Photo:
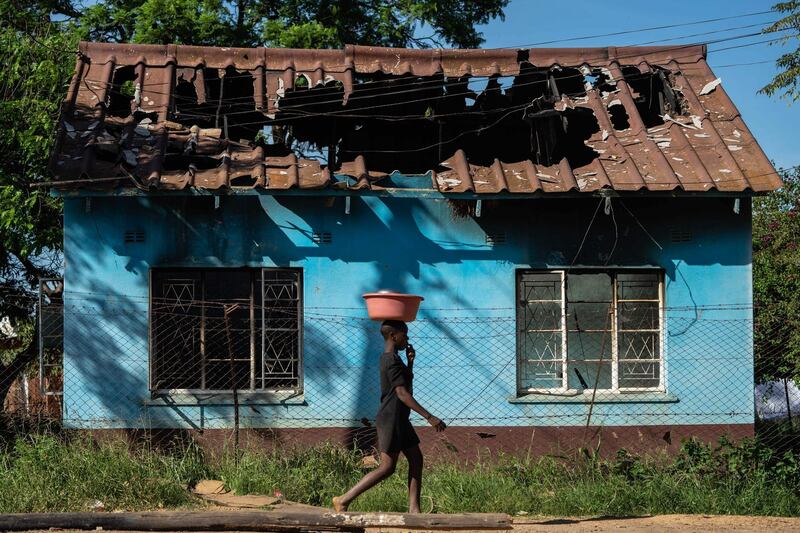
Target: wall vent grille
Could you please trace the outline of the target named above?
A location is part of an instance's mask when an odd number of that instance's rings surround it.
[[[693,240],[693,234],[691,230],[685,229],[672,229],[670,234],[670,238],[671,242],[676,243],[680,243],[689,242]]]
[[[486,244],[494,246],[495,245],[502,244],[506,243],[506,236],[505,232],[499,231],[501,232],[497,232],[487,233],[485,239]]]
[[[143,243],[145,239],[145,232],[142,230],[127,230],[124,234],[124,242],[127,244],[139,243]]]
[[[330,232],[312,232],[312,241],[317,244],[330,244],[332,241],[332,236]]]

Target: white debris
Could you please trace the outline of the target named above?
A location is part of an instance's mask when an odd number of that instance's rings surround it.
[[[617,99],[615,99],[610,102],[609,102],[608,106],[609,108],[614,106],[617,105],[622,105],[622,104],[621,100]]]
[[[684,159],[677,157],[672,157],[672,159],[676,161],[683,162],[684,160]]]
[[[701,129],[703,128],[702,123],[702,118],[696,115],[692,115],[690,118],[697,129]]]
[[[588,184],[588,180],[584,178],[580,178],[576,180],[578,186],[580,190],[585,189]]]
[[[721,84],[721,78],[716,78],[716,79],[708,83],[700,90],[699,95],[705,95],[710,93],[715,90],[717,86]]]
[[[604,141],[609,137],[609,133],[608,131],[604,129],[602,132],[602,140]]]
[[[727,146],[730,152],[731,151],[738,151],[742,150],[742,147],[737,145],[729,145]]]
[[[719,169],[719,172],[723,173],[728,174],[732,173],[732,171],[728,169]]]
[[[662,117],[665,122],[671,122],[688,129],[692,129],[692,130],[696,129],[695,126],[683,123],[673,118],[668,114],[666,114]]]
[[[17,334],[14,328],[10,322],[10,317],[6,316],[0,320],[0,336],[7,338],[16,338]]]
[[[733,132],[734,136],[736,136],[738,138],[742,137],[741,136],[741,132],[737,129],[736,128]]]
[[[694,134],[694,137],[701,138],[708,138],[711,136],[707,134]]]

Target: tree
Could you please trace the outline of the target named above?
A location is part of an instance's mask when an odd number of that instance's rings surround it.
[[[484,40],[474,26],[502,16],[508,0],[285,0],[278,2],[261,2],[254,0],[107,0],[87,7],[78,22],[88,38],[101,41],[151,43],[171,43],[246,47],[260,46],[320,48],[339,47],[347,43],[402,47],[409,46],[417,47],[448,45],[467,47],[478,47]],[[417,35],[421,31],[428,31],[428,36]]]
[[[800,79],[800,46],[794,50],[781,55],[776,62],[776,66],[782,70],[777,74],[769,84],[762,88],[759,92],[770,96],[783,91],[782,97],[789,98],[794,101],[800,98],[800,87],[798,83]],[[764,29],[764,33],[783,33],[777,42],[785,45],[793,40],[797,40],[800,35],[800,0],[791,0],[785,2],[781,2],[773,6],[773,10],[786,15],[781,19]]]
[[[783,171],[783,187],[779,190],[754,200],[753,235],[753,264],[755,319],[755,366],[757,382],[782,381],[793,380],[800,384],[800,166]]]
[[[47,180],[47,162],[54,140],[59,108],[75,63],[78,39],[115,42],[168,43],[220,46],[339,47],[347,43],[380,46],[414,47],[439,46],[476,47],[484,41],[475,26],[501,16],[509,0],[283,0],[279,2],[250,0],[101,0],[83,3],[70,0],[0,0],[0,56],[5,64],[0,71],[0,119],[4,132],[0,139],[0,261],[0,318],[10,316],[16,325],[28,332],[33,319],[33,299],[37,278],[58,273],[62,236],[61,203],[42,188],[32,188],[30,184]],[[0,405],[16,376],[35,358],[37,348],[31,336],[22,347],[4,351],[0,344]]]

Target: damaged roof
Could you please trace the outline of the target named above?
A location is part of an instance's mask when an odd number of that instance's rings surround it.
[[[402,187],[400,176],[425,176],[413,186],[445,193],[551,193],[613,191],[762,192],[778,189],[782,182],[708,64],[705,46],[445,50],[426,50],[347,46],[341,50],[321,50],[81,43],[75,72],[64,104],[51,165],[57,188],[137,187],[148,190],[248,188],[381,190]]]

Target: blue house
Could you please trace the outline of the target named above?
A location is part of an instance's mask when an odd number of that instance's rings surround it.
[[[253,443],[310,444],[329,439],[368,446],[379,395],[377,363],[382,347],[377,324],[368,319],[361,294],[386,288],[426,298],[409,333],[417,349],[415,397],[450,426],[442,439],[419,425],[424,447],[450,453],[488,448],[536,452],[599,443],[606,449],[675,447],[683,437],[752,436],[754,423],[751,250],[751,197],[780,187],[781,181],[705,61],[705,46],[502,50],[413,50],[350,46],[342,50],[247,49],[83,43],[62,116],[51,167],[56,177],[54,193],[64,198],[65,255],[63,425],[74,429],[187,431],[199,439],[227,436],[237,424]]]

